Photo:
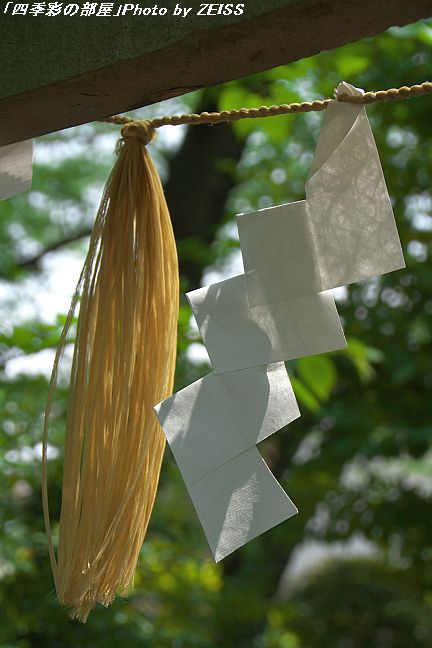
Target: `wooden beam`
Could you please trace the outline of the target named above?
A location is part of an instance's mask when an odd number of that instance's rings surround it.
[[[0,59],[2,70],[0,89],[0,146],[140,107],[203,87],[221,83],[309,56],[383,31],[393,25],[403,25],[430,16],[432,12],[431,0],[379,0],[245,0],[243,15],[197,16],[198,2],[185,19],[171,15],[177,2],[164,2],[159,5],[169,8],[166,16],[141,16],[128,13],[115,17],[23,16],[10,14],[13,3],[9,3],[9,12],[0,16]],[[134,5],[142,8],[155,5],[143,1]],[[115,3],[114,11],[127,5]]]

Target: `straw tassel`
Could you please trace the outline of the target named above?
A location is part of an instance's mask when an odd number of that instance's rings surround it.
[[[152,408],[172,393],[175,364],[179,287],[177,255],[170,217],[157,171],[145,147],[155,135],[150,122],[136,121],[124,126],[118,148],[118,158],[106,185],[91,237],[89,250],[60,341],[54,364],[45,415],[42,486],[45,522],[52,568],[59,602],[70,609],[71,617],[84,622],[97,602],[109,606],[117,593],[126,593],[130,588],[154,502],[165,443],[165,438]],[[80,305],[69,392],[64,460],[62,505],[60,520],[58,554],[56,559],[50,528],[47,491],[47,454],[48,428],[59,363],[79,299]]]

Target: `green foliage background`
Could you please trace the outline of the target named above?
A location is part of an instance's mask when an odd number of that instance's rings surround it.
[[[262,453],[301,513],[252,542],[219,565],[215,565],[170,451],[166,452],[158,496],[147,539],[143,547],[133,593],[107,609],[96,609],[85,626],[72,622],[56,604],[43,529],[40,495],[40,445],[47,373],[35,371],[41,357],[56,346],[64,316],[49,317],[34,297],[54,271],[61,279],[66,254],[82,258],[100,190],[113,161],[114,127],[95,123],[38,139],[32,192],[0,203],[0,359],[2,375],[0,389],[0,647],[9,648],[117,646],[142,647],[373,648],[432,646],[432,527],[429,520],[432,491],[431,411],[432,217],[431,175],[432,166],[431,97],[373,105],[368,110],[393,204],[408,268],[349,288],[337,302],[349,343],[348,350],[288,363],[303,417],[260,446]],[[218,125],[219,133],[234,128],[238,158],[203,148],[200,159],[188,159],[188,186],[182,188],[193,196],[230,179],[217,222],[209,222],[179,240],[183,290],[194,286],[197,277],[213,272],[229,273],[238,252],[233,214],[303,198],[304,184],[322,119],[320,113],[240,122],[233,127]],[[223,109],[329,96],[341,78],[370,90],[421,82],[431,75],[432,24],[424,21],[232,83],[140,111],[140,115],[213,106]],[[210,370],[207,364],[191,361],[191,351],[200,342],[190,323],[191,313],[183,299],[179,322],[179,356],[175,388],[184,386]],[[67,392],[65,380],[59,390],[51,436],[50,493],[53,520],[58,519],[62,463],[62,443]],[[183,140],[160,135],[155,154],[166,182],[179,157],[187,158],[188,133],[181,131]],[[24,357],[33,358],[33,371],[10,371]],[[170,190],[174,223],[175,214],[176,185]],[[193,171],[206,160],[199,179]]]

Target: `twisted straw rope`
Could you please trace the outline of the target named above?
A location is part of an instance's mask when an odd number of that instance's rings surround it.
[[[258,118],[297,113],[302,113],[325,110],[332,99],[325,99],[308,102],[263,106],[256,108],[244,108],[218,112],[203,112],[199,114],[187,114],[158,117],[148,120],[148,125],[157,128],[168,125],[177,125],[188,124],[192,125],[207,124],[215,124],[223,122],[233,122],[247,118]],[[339,101],[360,104],[366,104],[384,101],[402,99],[426,95],[432,93],[432,82],[427,81],[417,85],[405,86],[372,92],[367,92],[359,96],[348,96],[337,99]],[[122,125],[138,120],[129,116],[115,115],[98,121]]]

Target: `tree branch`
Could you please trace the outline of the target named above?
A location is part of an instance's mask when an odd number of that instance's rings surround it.
[[[20,270],[28,270],[32,271],[37,270],[42,259],[48,254],[56,251],[68,245],[91,235],[91,228],[86,228],[48,245],[45,248],[35,255],[18,261],[8,270],[0,272],[0,279],[12,280]]]

